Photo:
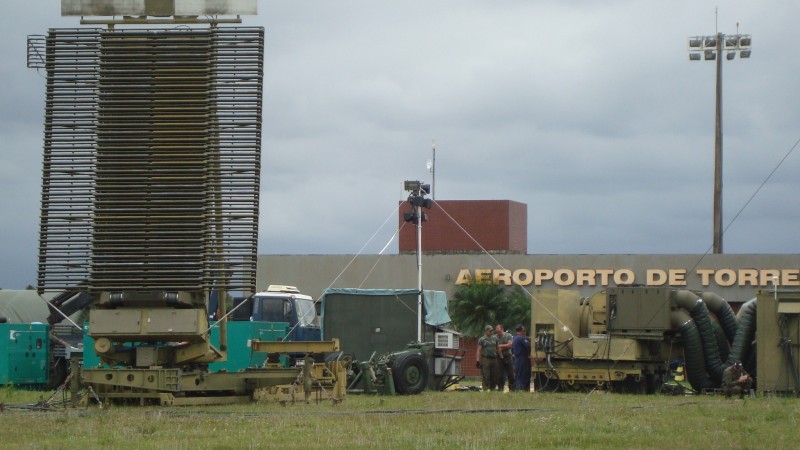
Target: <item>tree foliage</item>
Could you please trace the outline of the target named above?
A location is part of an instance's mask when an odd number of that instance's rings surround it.
[[[452,322],[457,330],[465,335],[472,337],[482,336],[485,325],[503,324],[508,329],[518,324],[530,325],[530,311],[531,307],[530,296],[519,287],[510,288],[483,280],[471,280],[470,282],[459,286],[454,293],[450,310]]]

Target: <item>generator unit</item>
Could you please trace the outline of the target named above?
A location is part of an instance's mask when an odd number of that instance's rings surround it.
[[[24,385],[36,387],[45,387],[49,381],[50,350],[49,325],[41,323],[22,324],[0,323],[0,385]]]
[[[713,293],[661,287],[612,287],[588,297],[580,297],[577,292],[564,290],[538,290],[532,292],[532,330],[535,343],[533,377],[537,390],[602,388],[626,392],[652,393],[659,389],[672,369],[684,365],[690,384],[696,390],[720,388],[723,370],[734,361],[743,361],[750,372],[755,372],[752,341],[755,333],[755,300],[744,304],[738,318],[725,300]]]

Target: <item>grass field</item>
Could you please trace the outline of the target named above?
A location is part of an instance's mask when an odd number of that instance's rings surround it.
[[[69,448],[92,449],[121,448],[163,449],[228,448],[553,448],[658,448],[681,449],[718,448],[798,448],[800,444],[800,400],[781,398],[728,400],[720,396],[643,396],[595,393],[530,393],[427,392],[417,396],[385,397],[350,395],[339,406],[330,403],[282,405],[274,403],[205,407],[96,407],[42,411],[18,409],[18,405],[35,402],[43,394],[7,389],[0,392],[0,399],[6,406],[0,417],[0,448]]]

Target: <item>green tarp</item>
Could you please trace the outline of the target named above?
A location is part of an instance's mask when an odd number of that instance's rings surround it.
[[[342,350],[353,354],[357,359],[367,360],[373,352],[380,354],[392,351],[403,350],[407,344],[417,340],[417,289],[368,289],[338,288],[326,290],[321,297],[322,311],[322,329],[323,339],[339,338]],[[425,323],[432,326],[440,326],[450,322],[447,306],[447,299],[445,291],[423,291],[424,319]],[[423,341],[431,341],[433,337],[431,327],[425,327]]]

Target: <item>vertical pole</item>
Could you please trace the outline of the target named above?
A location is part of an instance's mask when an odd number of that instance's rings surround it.
[[[77,409],[78,403],[78,395],[81,383],[82,373],[82,360],[80,356],[70,353],[70,370],[71,374],[70,383],[70,406]]]
[[[423,320],[422,301],[422,254],[421,250],[422,236],[422,208],[419,206],[415,206],[417,218],[417,257],[418,281],[417,285],[418,291],[418,325],[417,342],[422,342],[422,324]]]
[[[778,299],[778,294],[777,290],[779,278],[776,276],[773,277],[773,281],[774,299],[776,303]]]
[[[431,198],[435,200],[435,152],[436,146],[435,141],[433,141],[432,148],[432,163],[431,170],[432,174],[431,191]]]
[[[723,159],[722,142],[722,42],[724,35],[718,32],[717,37],[716,98],[715,141],[715,166],[713,212],[714,231],[713,238],[713,253],[718,254],[723,253],[722,218],[722,161]]]
[[[227,342],[228,338],[227,333],[227,303],[226,305],[227,297],[227,290],[221,289],[217,291],[218,298],[217,313],[217,317],[223,318],[219,323],[219,350],[222,352],[227,352],[228,343]],[[227,360],[227,353],[224,358]]]

